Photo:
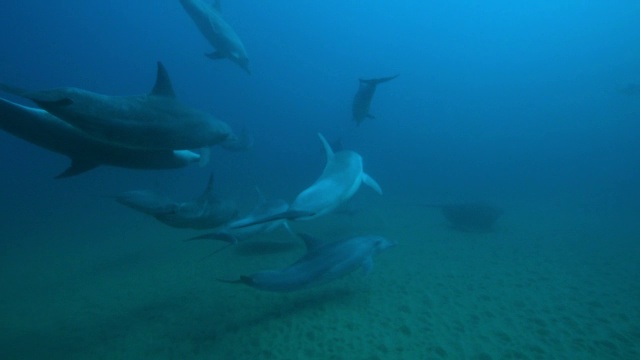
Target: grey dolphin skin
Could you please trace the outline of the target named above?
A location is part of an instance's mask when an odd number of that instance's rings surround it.
[[[241,283],[261,290],[277,292],[289,292],[307,288],[336,280],[360,268],[364,269],[365,273],[371,272],[373,265],[373,256],[384,250],[396,245],[382,236],[361,236],[328,243],[324,243],[313,237],[303,234],[299,234],[305,242],[307,249],[306,254],[300,259],[284,269],[260,271],[247,276],[241,276],[239,280],[230,281],[224,280],[219,281],[230,283]]]
[[[107,96],[76,88],[64,88],[35,92],[29,92],[5,85],[0,86],[3,90],[34,101],[38,106],[98,140],[114,145],[145,150],[184,150],[208,147],[225,141],[231,135],[231,129],[227,124],[204,112],[185,106],[177,100],[168,75],[163,65],[158,61],[156,83],[150,94],[134,96]]]
[[[374,116],[369,113],[371,102],[377,86],[382,83],[395,79],[398,75],[395,76],[371,79],[359,79],[359,88],[354,97],[352,105],[352,114],[354,120],[358,126],[363,122],[365,118],[374,118]]]
[[[72,161],[71,166],[55,178],[63,178],[78,175],[102,165],[136,169],[171,169],[184,167],[200,160],[200,155],[187,150],[181,151],[163,150],[149,151],[124,148],[97,141],[71,125],[41,109],[23,106],[0,98],[0,129],[26,141],[43,148],[69,157]]]
[[[292,203],[289,209],[285,212],[244,224],[238,224],[234,227],[243,227],[281,219],[302,220],[309,220],[329,213],[351,198],[363,183],[374,189],[377,193],[382,194],[382,190],[375,180],[363,171],[363,158],[356,152],[349,150],[344,150],[334,153],[322,134],[318,134],[326,153],[327,162],[321,175],[311,186],[301,192]]]
[[[222,18],[221,11],[220,0],[216,0],[211,4],[207,4],[200,0],[179,0],[200,31],[209,42],[216,50],[205,55],[214,60],[227,58],[238,65],[248,73],[250,72],[248,55],[240,38],[230,25]]]
[[[213,177],[211,176],[205,190],[201,196],[191,201],[183,202],[175,202],[163,195],[150,190],[130,191],[116,196],[116,200],[120,203],[141,212],[145,213],[154,217],[161,222],[167,225],[178,228],[209,229],[218,227],[230,221],[237,216],[237,208],[233,202],[220,200],[213,194]]]
[[[234,244],[258,234],[270,232],[281,226],[291,232],[286,220],[284,219],[242,227],[239,226],[255,222],[259,219],[282,213],[289,209],[289,204],[285,201],[281,199],[266,199],[259,190],[259,202],[251,211],[242,217],[232,221],[216,231],[187,239],[187,241],[194,240],[205,240],[205,239],[226,241]]]

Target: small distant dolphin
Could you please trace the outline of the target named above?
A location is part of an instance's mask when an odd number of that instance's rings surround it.
[[[323,135],[319,133],[319,137],[325,150],[327,162],[321,175],[313,184],[298,195],[286,212],[263,218],[249,223],[236,225],[233,227],[244,227],[280,219],[303,220],[309,220],[329,213],[351,198],[363,183],[374,189],[377,193],[382,194],[382,190],[376,181],[364,172],[362,157],[354,151],[344,150],[334,153]]]
[[[297,261],[284,269],[260,271],[233,281],[223,280],[218,281],[230,283],[241,283],[261,290],[277,292],[286,292],[299,290],[336,280],[362,267],[367,274],[371,272],[373,265],[373,256],[382,251],[395,245],[394,243],[381,236],[362,236],[329,243],[323,243],[310,235],[300,234],[306,244],[307,250],[306,254]]]
[[[237,216],[237,209],[234,203],[230,201],[220,201],[213,193],[213,177],[210,176],[209,181],[205,190],[201,196],[192,201],[182,202],[174,202],[164,195],[150,190],[132,191],[126,192],[120,195],[116,196],[116,200],[122,204],[138,211],[145,213],[154,217],[158,220],[167,225],[178,228],[209,229],[218,227],[230,221]]]
[[[6,85],[0,85],[4,91],[32,100],[43,109],[99,140],[109,144],[144,150],[176,150],[203,148],[223,142],[230,136],[231,131],[228,125],[209,114],[186,106],[177,100],[167,72],[162,63],[158,62],[156,83],[150,94],[134,96],[107,96],[72,87],[34,92],[30,92]]]
[[[291,232],[286,219],[284,219],[242,227],[241,226],[247,224],[252,223],[259,219],[282,213],[288,210],[289,204],[285,201],[281,199],[273,199],[267,200],[259,190],[259,202],[248,214],[225,225],[216,231],[187,239],[187,241],[208,239],[225,241],[234,244],[258,234],[270,232],[281,226]]]
[[[353,99],[352,108],[353,119],[358,126],[363,122],[365,118],[376,118],[369,113],[371,102],[377,86],[379,84],[395,79],[398,75],[395,76],[372,79],[359,79],[359,88]]]
[[[160,150],[148,151],[125,148],[108,144],[98,141],[60,119],[41,109],[23,106],[0,98],[0,128],[17,137],[48,150],[67,156],[72,160],[71,166],[55,177],[62,178],[74,176],[104,165],[137,169],[171,169],[184,167],[191,163],[202,160],[199,154],[186,150],[175,151],[169,150]]]
[[[249,61],[247,53],[241,40],[231,26],[222,18],[220,0],[215,0],[213,4],[209,5],[199,0],[179,0],[200,31],[209,42],[216,50],[205,55],[214,60],[228,58],[250,74]]]

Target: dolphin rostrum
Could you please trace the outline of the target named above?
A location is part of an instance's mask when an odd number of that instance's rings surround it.
[[[213,177],[210,176],[208,184],[201,196],[191,201],[183,202],[174,202],[164,195],[150,190],[130,191],[116,196],[116,200],[120,203],[141,212],[145,213],[154,217],[158,220],[167,225],[178,228],[209,229],[218,227],[230,221],[237,216],[237,208],[233,202],[220,200],[213,195]]]
[[[80,174],[102,165],[139,169],[170,169],[183,167],[200,160],[200,155],[187,150],[174,151],[170,150],[154,150],[150,151],[125,148],[97,141],[83,132],[43,110],[35,108],[23,106],[0,98],[0,128],[17,137],[48,150],[64,155],[70,158],[72,162],[70,167],[55,178],[64,178]]]
[[[240,38],[230,25],[222,18],[221,11],[220,0],[215,0],[213,4],[206,4],[200,0],[180,0],[181,3],[200,31],[209,42],[216,50],[205,55],[214,60],[227,58],[238,65],[248,73],[250,72],[248,55]]]
[[[235,227],[244,227],[280,219],[303,220],[309,220],[329,213],[351,198],[363,183],[374,189],[377,193],[382,194],[382,190],[376,181],[363,171],[363,158],[356,152],[349,150],[334,152],[322,134],[318,133],[327,157],[327,162],[321,175],[312,185],[301,192],[295,199],[287,211],[260,219],[248,223],[235,225]]]
[[[353,118],[357,125],[359,125],[363,122],[365,118],[374,118],[374,116],[369,113],[371,102],[377,86],[379,84],[395,79],[398,75],[395,76],[372,79],[359,79],[359,88],[353,99],[352,110]]]
[[[261,290],[277,292],[286,292],[300,290],[336,280],[362,267],[366,274],[370,273],[373,267],[373,256],[382,251],[396,245],[382,236],[360,236],[328,243],[323,242],[309,235],[300,234],[306,245],[307,251],[305,255],[295,262],[284,269],[260,271],[247,276],[241,276],[239,280],[230,281],[224,280],[219,281],[230,283],[241,283]]]
[[[119,146],[146,150],[165,150],[202,148],[223,142],[230,136],[231,131],[228,125],[209,114],[186,106],[177,100],[169,77],[162,63],[158,62],[156,83],[150,94],[134,96],[108,96],[70,87],[34,92],[25,91],[6,85],[0,86],[3,90],[31,100],[43,109],[67,122],[98,140]]]

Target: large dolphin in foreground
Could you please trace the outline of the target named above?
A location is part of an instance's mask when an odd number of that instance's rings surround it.
[[[355,151],[345,150],[334,153],[332,149],[322,134],[318,134],[325,150],[327,162],[321,175],[311,186],[301,192],[292,203],[288,210],[282,213],[256,220],[252,222],[234,225],[234,227],[244,227],[266,222],[282,219],[301,220],[309,220],[329,213],[351,198],[363,183],[374,189],[377,193],[382,194],[382,190],[376,181],[363,171],[363,158]]]
[[[232,281],[220,280],[229,283],[241,283],[261,290],[279,292],[296,291],[336,280],[362,267],[366,273],[371,272],[373,265],[373,256],[382,251],[395,245],[394,243],[381,236],[361,236],[329,243],[325,243],[309,235],[301,234],[307,248],[306,254],[300,259],[284,269],[260,271],[247,276],[241,276],[239,280]]]
[[[220,200],[213,194],[213,177],[211,176],[205,190],[201,196],[191,201],[183,202],[174,202],[164,195],[150,190],[130,191],[116,196],[116,200],[120,203],[141,212],[145,213],[154,217],[167,225],[178,228],[209,229],[215,228],[224,224],[230,221],[237,216],[237,208],[233,202]]]
[[[352,108],[352,112],[353,118],[357,125],[359,125],[363,122],[365,118],[374,118],[374,116],[369,113],[371,102],[377,86],[382,83],[395,79],[398,75],[395,76],[372,79],[359,79],[359,88],[353,99]]]
[[[98,140],[114,145],[145,150],[166,150],[203,148],[224,142],[230,135],[231,131],[228,125],[209,114],[186,106],[177,100],[169,77],[163,65],[158,61],[156,83],[150,94],[134,96],[109,96],[69,87],[43,91],[31,92],[5,85],[0,86],[3,90],[34,101],[38,106]]]
[[[200,155],[187,150],[176,151],[170,150],[160,150],[148,151],[125,148],[108,144],[98,141],[60,119],[41,109],[23,106],[0,98],[0,129],[40,147],[70,157],[72,165],[55,178],[62,178],[77,175],[103,165],[107,165],[126,168],[145,169],[170,169],[183,167],[200,160]]]
[[[221,17],[221,11],[220,0],[216,0],[211,4],[206,4],[200,0],[180,0],[181,3],[200,31],[209,42],[216,50],[206,55],[213,60],[227,58],[238,65],[248,73],[250,73],[249,62],[248,56],[242,42],[239,37],[230,25]]]

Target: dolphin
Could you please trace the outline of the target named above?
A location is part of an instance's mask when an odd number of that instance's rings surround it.
[[[249,59],[243,44],[240,38],[229,24],[225,21],[221,15],[221,9],[220,0],[215,0],[213,4],[206,4],[200,0],[179,0],[200,31],[209,42],[216,50],[205,55],[213,60],[228,58],[250,74]]]
[[[225,123],[204,112],[183,105],[176,98],[170,79],[162,63],[158,62],[156,83],[150,94],[133,96],[108,96],[70,87],[34,92],[30,92],[6,85],[0,86],[5,91],[34,101],[38,106],[98,140],[114,145],[145,150],[177,150],[202,148],[220,143],[226,140],[231,134],[230,127]]]
[[[161,222],[167,225],[178,228],[209,229],[218,227],[228,222],[237,216],[237,209],[234,203],[230,201],[223,201],[214,196],[213,191],[213,177],[210,176],[207,186],[201,196],[191,201],[183,202],[175,202],[164,195],[150,190],[130,191],[116,196],[116,200],[122,204],[138,211],[145,213],[154,217]]]
[[[395,79],[398,75],[395,76],[371,79],[359,79],[359,88],[354,97],[352,105],[352,112],[354,120],[358,126],[363,122],[365,118],[376,118],[369,113],[371,102],[376,89],[377,85]]]
[[[285,200],[279,199],[266,199],[258,189],[259,200],[257,205],[248,213],[242,217],[232,221],[213,232],[193,237],[185,241],[207,239],[227,241],[234,244],[258,234],[270,232],[281,226],[291,232],[286,219],[282,219],[243,227],[240,226],[247,224],[252,223],[259,219],[282,213],[289,209],[289,205]]]
[[[23,106],[4,99],[0,98],[0,129],[26,141],[43,148],[66,156],[71,159],[71,166],[55,177],[62,178],[78,175],[102,165],[136,169],[171,169],[184,167],[191,163],[201,161],[199,154],[186,150],[154,150],[150,151],[125,148],[100,142],[62,120],[41,109]]]
[[[223,282],[244,284],[261,290],[277,292],[286,292],[300,290],[336,280],[362,267],[367,275],[373,269],[373,256],[382,251],[395,245],[394,243],[381,236],[360,236],[328,243],[323,242],[309,235],[300,234],[306,245],[307,250],[305,255],[295,262],[284,269],[260,271],[247,276],[242,276],[237,280],[218,280]]]
[[[223,148],[228,151],[235,152],[242,152],[249,151],[253,147],[254,139],[252,135],[248,132],[246,128],[243,127],[239,137],[233,134],[226,140],[219,145]]]
[[[329,213],[351,198],[363,183],[374,189],[378,194],[382,194],[382,190],[376,181],[363,171],[363,158],[356,152],[349,150],[344,150],[334,153],[332,149],[322,134],[318,133],[319,137],[325,150],[327,162],[321,175],[311,186],[299,193],[287,211],[247,223],[233,225],[236,227],[244,227],[280,219],[303,220],[309,220]]]

